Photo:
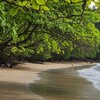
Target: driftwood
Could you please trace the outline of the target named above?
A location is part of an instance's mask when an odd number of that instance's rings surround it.
[[[5,68],[12,68],[19,63],[3,63],[5,64],[0,64],[0,67]]]

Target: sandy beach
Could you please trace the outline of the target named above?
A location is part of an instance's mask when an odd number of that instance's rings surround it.
[[[40,96],[33,93],[31,92],[33,91],[29,90],[28,85],[30,83],[34,83],[35,81],[40,79],[40,76],[39,78],[38,73],[43,72],[41,71],[45,71],[49,69],[67,68],[72,68],[73,71],[74,69],[74,68],[88,65],[92,65],[93,64],[83,62],[79,62],[69,63],[71,62],[65,63],[57,63],[59,62],[53,63],[46,62],[42,64],[34,63],[25,63],[19,64],[15,67],[11,69],[7,68],[0,68],[0,100],[13,100],[11,99],[18,100],[44,100],[43,97]]]

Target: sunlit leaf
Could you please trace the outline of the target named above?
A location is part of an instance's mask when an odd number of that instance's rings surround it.
[[[18,10],[18,8],[11,8],[10,11],[10,15],[15,16],[17,14]]]
[[[42,5],[43,5],[47,2],[44,0],[36,0],[37,4]]]
[[[32,2],[32,6],[35,10],[39,10],[39,4],[35,1],[37,0],[31,0]]]
[[[49,8],[46,6],[41,6],[42,9],[46,11],[49,11]]]
[[[58,2],[60,0],[55,0],[53,1]]]
[[[23,6],[25,6],[29,3],[27,1],[23,1],[21,2],[22,1],[18,2],[18,5]]]

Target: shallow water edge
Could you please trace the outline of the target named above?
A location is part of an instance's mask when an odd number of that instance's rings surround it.
[[[100,100],[100,92],[95,88],[94,88],[92,83],[88,81],[84,78],[79,76],[79,75],[76,69],[74,70],[70,68],[69,69],[67,68],[63,68],[61,69],[56,69],[44,71],[39,74],[39,75],[41,78],[42,79],[38,80],[34,83],[32,83],[29,85],[32,92],[43,97],[44,97],[45,100]]]

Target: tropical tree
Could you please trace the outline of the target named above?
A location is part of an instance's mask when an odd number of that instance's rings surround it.
[[[15,61],[11,60],[20,57],[35,57],[31,55],[40,55],[44,60],[52,58],[52,54],[64,55],[64,58],[67,59],[71,57],[81,58],[90,57],[95,57],[98,46],[100,42],[99,40],[100,38],[100,33],[99,29],[95,27],[95,23],[100,22],[100,13],[99,4],[100,2],[96,0],[94,2],[91,0],[61,0],[10,0],[1,0],[0,5],[0,16],[1,14],[0,21],[0,63],[7,63],[7,62],[11,63]]]

